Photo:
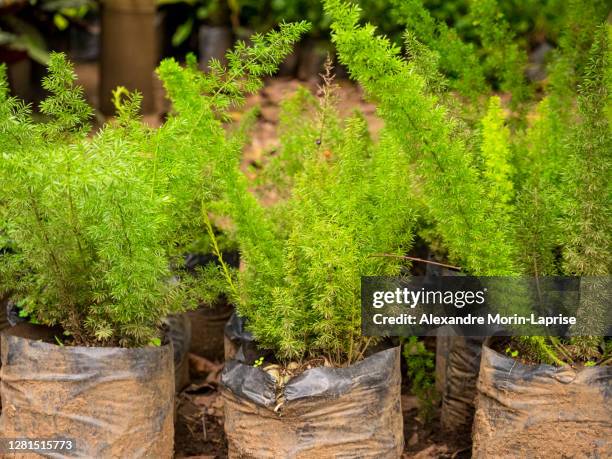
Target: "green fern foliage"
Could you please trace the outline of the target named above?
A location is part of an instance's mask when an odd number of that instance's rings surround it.
[[[53,54],[44,84],[51,94],[41,105],[41,111],[50,117],[47,123],[34,123],[27,107],[2,92],[1,140],[2,162],[0,170],[1,196],[6,219],[2,227],[16,247],[15,253],[5,255],[9,263],[3,263],[3,277],[29,314],[41,323],[62,325],[78,344],[95,344],[144,345],[157,334],[157,321],[175,308],[179,290],[166,281],[169,276],[169,262],[164,245],[171,226],[164,212],[172,199],[168,195],[150,192],[149,173],[150,132],[132,117],[139,103],[139,95],[129,95],[117,124],[106,126],[91,139],[86,137],[89,110],[82,96],[82,91],[74,86],[75,76],[62,54]]]
[[[483,160],[483,178],[488,183],[489,198],[500,207],[500,215],[510,216],[512,209],[508,206],[514,199],[513,169],[510,161],[511,157],[510,150],[510,131],[506,124],[499,97],[491,97],[488,110],[482,121],[482,130],[481,153]]]
[[[525,72],[527,61],[527,54],[519,46],[503,14],[500,10],[497,0],[471,0],[470,5],[470,15],[481,46],[481,51],[484,56],[484,67],[498,82],[499,88],[512,94],[513,102],[522,102],[529,98],[531,90],[525,78]]]
[[[436,53],[439,67],[450,81],[450,87],[471,98],[475,99],[488,89],[485,74],[476,49],[472,44],[464,42],[458,35],[454,29],[449,27],[445,22],[434,18],[424,6],[422,0],[392,0],[392,13],[397,23],[405,27],[410,38],[407,46],[409,56],[413,55],[410,44],[415,40],[425,45],[432,53]]]
[[[570,139],[570,154],[565,176],[568,194],[576,197],[572,200],[568,200],[565,207],[565,249],[564,254],[566,271],[573,274],[584,275],[608,275],[612,269],[612,189],[609,178],[612,174],[612,132],[606,111],[610,108],[612,82],[610,68],[611,57],[610,40],[610,26],[605,25],[597,29],[584,73],[584,77],[580,82],[578,90],[578,122]]]
[[[595,18],[576,13],[569,13],[568,22],[577,14],[590,31],[592,46],[587,60],[572,49],[571,43],[584,47],[590,34],[584,30],[572,28],[562,33],[559,49],[552,58],[550,93],[539,103],[530,100],[532,94],[522,77],[524,58],[512,40],[508,27],[493,1],[477,1],[472,4],[472,15],[477,17],[486,66],[498,75],[501,88],[511,92],[514,99],[524,103],[527,110],[512,114],[521,118],[511,129],[500,98],[492,97],[475,137],[472,123],[456,119],[470,113],[453,109],[452,99],[431,84],[437,60],[429,51],[420,49],[418,53],[431,58],[403,60],[395,46],[376,34],[372,25],[359,25],[359,8],[337,0],[326,0],[326,9],[332,18],[332,38],[337,47],[340,59],[375,102],[388,130],[414,164],[415,187],[452,258],[469,273],[477,275],[608,275],[610,267],[610,156],[609,99],[610,75],[609,26],[593,27]],[[526,337],[520,342],[536,360],[556,364],[573,363],[575,359],[603,361],[602,353],[605,346],[600,336],[562,340],[551,337]],[[431,29],[432,19],[416,7],[412,12],[427,26],[423,31],[418,19],[408,23],[426,44],[437,47]],[[597,319],[601,314],[593,308],[602,302],[586,291],[580,314]],[[570,69],[570,78],[563,78],[560,69]],[[594,12],[598,10],[594,3],[588,7]]]
[[[563,137],[563,130],[558,114],[551,108],[551,100],[547,97],[540,102],[534,111],[532,123],[515,145],[519,159],[517,166],[516,189],[516,217],[520,224],[516,226],[520,257],[523,272],[531,273],[537,276],[560,274],[560,269],[555,252],[560,243],[561,225],[561,199],[560,189],[562,182],[562,172],[558,166],[562,161],[566,147]]]
[[[184,70],[173,61],[162,62],[159,72],[177,109],[159,129],[150,128],[139,119],[140,95],[119,87],[113,98],[118,110],[117,119],[88,137],[90,111],[70,65],[60,53],[51,55],[49,74],[42,83],[51,95],[41,103],[40,110],[46,117],[45,122],[33,122],[29,107],[9,96],[4,72],[0,83],[0,200],[3,220],[0,229],[15,249],[2,255],[0,285],[11,292],[31,318],[45,325],[61,325],[75,344],[135,346],[145,345],[158,339],[162,319],[169,314],[197,306],[191,294],[198,290],[192,279],[175,277],[173,268],[181,265],[185,249],[207,233],[208,226],[202,216],[202,208],[223,207],[220,203],[224,181],[215,160],[219,154],[229,152],[229,162],[237,160],[241,135],[227,139],[222,124],[229,107],[240,104],[246,94],[261,87],[261,77],[272,72],[308,25],[304,23],[281,25],[280,30],[254,37],[252,47],[240,42],[229,55],[227,69],[214,62],[208,75],[198,73],[192,57]],[[211,282],[220,275],[211,268],[202,273],[211,280],[206,285],[217,291],[219,286]]]
[[[563,112],[562,105],[572,101],[579,82],[584,76],[585,70],[588,64],[589,54],[593,41],[595,28],[606,22],[609,11],[609,3],[604,0],[569,0],[565,6],[558,48],[554,52],[554,57],[549,68],[549,84],[551,88],[551,93],[555,96],[552,102],[561,104],[559,108]]]
[[[424,80],[413,67],[399,56],[399,50],[383,37],[377,37],[372,25],[359,26],[359,9],[336,0],[326,1],[326,9],[334,21],[332,38],[338,49],[340,60],[348,67],[351,74],[364,88],[369,96],[378,103],[378,112],[407,156],[412,158],[419,175],[426,178],[422,183],[422,195],[433,218],[440,223],[439,228],[454,260],[459,261],[474,274],[502,275],[516,272],[513,237],[509,229],[495,223],[496,218],[501,220],[499,205],[490,200],[487,191],[482,186],[474,157],[458,134],[458,126],[439,103],[436,97],[429,94]]]
[[[282,142],[278,159],[267,166],[276,172],[267,176],[274,186],[283,190],[282,199],[273,207],[263,207],[249,189],[249,183],[241,171],[238,155],[240,146],[229,141],[220,127],[211,137],[218,143],[213,167],[223,180],[225,208],[232,221],[244,264],[236,282],[228,277],[238,309],[261,346],[273,350],[280,360],[325,356],[332,362],[343,364],[362,358],[370,340],[360,335],[360,275],[398,274],[402,263],[398,256],[410,248],[412,238],[413,212],[408,200],[408,184],[404,177],[408,162],[391,137],[385,134],[377,144],[371,141],[364,117],[358,113],[344,121],[337,117],[330,81],[322,89],[318,99],[301,91],[283,106],[283,115],[295,126],[303,127],[299,136],[286,118],[280,129]],[[160,72],[178,106],[183,106],[182,98],[196,100],[200,93],[197,86],[189,86],[191,71],[166,62]],[[289,182],[273,183],[276,176],[289,177]]]

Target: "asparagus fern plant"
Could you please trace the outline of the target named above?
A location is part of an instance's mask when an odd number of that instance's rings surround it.
[[[159,129],[150,128],[138,118],[140,95],[120,89],[114,94],[119,116],[93,135],[88,135],[90,111],[70,65],[60,53],[51,55],[49,73],[43,83],[51,95],[39,106],[45,121],[34,122],[30,107],[9,96],[4,68],[0,80],[0,200],[2,216],[0,231],[10,240],[14,250],[3,254],[0,266],[0,289],[9,290],[27,313],[41,324],[61,325],[74,344],[112,346],[138,346],[159,340],[161,320],[170,313],[182,311],[190,305],[190,287],[173,276],[172,266],[178,264],[185,248],[208,228],[200,218],[203,203],[215,203],[222,181],[213,168],[214,150],[219,147],[216,136],[227,108],[243,99],[245,92],[256,90],[260,84],[260,77],[272,71],[307,25],[283,25],[279,31],[255,38],[252,48],[241,43],[231,55],[228,69],[215,62],[211,73],[198,79],[197,86],[177,87],[180,93],[174,101],[181,115],[173,116]],[[167,62],[160,67],[160,74],[167,86],[173,88],[173,63]],[[194,73],[195,62],[190,62],[190,72]]]
[[[107,125],[92,138],[88,138],[90,110],[83,97],[82,89],[74,84],[75,76],[70,65],[61,54],[53,54],[50,59],[49,74],[42,83],[51,95],[41,103],[40,110],[47,118],[46,122],[34,123],[29,106],[9,97],[4,76],[2,91],[0,189],[4,215],[3,228],[16,247],[15,254],[5,254],[1,270],[3,284],[11,289],[25,311],[41,323],[62,325],[78,344],[109,343],[129,346],[145,344],[156,336],[156,320],[175,308],[179,290],[165,279],[169,277],[166,244],[172,224],[165,214],[173,197],[152,187],[152,136],[137,119],[139,96],[132,93],[122,102],[117,123]]]
[[[292,117],[293,128],[302,127],[300,136],[289,135],[290,129],[285,122],[283,127],[281,160],[271,166],[278,174],[270,173],[268,177],[287,176],[290,182],[274,183],[285,192],[276,206],[264,207],[250,191],[247,178],[240,169],[240,144],[228,138],[220,124],[208,138],[216,143],[215,174],[223,179],[225,194],[225,210],[232,219],[244,266],[236,279],[227,275],[239,313],[247,319],[248,326],[262,348],[272,349],[279,360],[301,359],[324,356],[337,365],[350,363],[363,357],[370,340],[360,335],[360,275],[399,274],[400,264],[397,259],[373,256],[380,253],[403,254],[411,244],[412,209],[406,197],[408,191],[402,167],[408,165],[391,136],[384,134],[378,144],[371,141],[363,115],[356,114],[342,122],[333,107],[331,90],[325,89],[319,100],[302,93],[285,105],[285,114]],[[212,116],[214,99],[200,96],[198,81],[206,77],[167,60],[160,69],[179,113],[188,108],[185,100],[195,101]],[[207,208],[202,218],[208,222],[212,208]]]
[[[538,105],[536,118],[525,132],[510,130],[499,97],[492,97],[476,135],[479,139],[476,146],[466,142],[473,134],[461,134],[469,125],[458,121],[445,106],[444,100],[428,81],[432,74],[432,67],[424,73],[421,58],[405,60],[387,39],[376,36],[373,26],[359,24],[359,8],[337,0],[326,0],[326,10],[332,18],[332,36],[341,60],[374,101],[389,130],[416,166],[420,192],[453,259],[473,275],[538,275],[553,274],[582,275],[608,275],[610,271],[610,190],[608,182],[610,164],[609,69],[609,26],[602,26],[592,35],[588,61],[574,51],[572,43],[584,42],[588,34],[567,26],[552,71],[552,88],[549,95]],[[610,349],[601,337],[578,337],[567,340],[539,337],[528,337],[520,340],[534,359],[555,364],[571,363],[577,360],[608,361]],[[517,79],[508,74],[506,89],[523,90]],[[421,32],[416,21],[406,21],[417,38]],[[492,2],[475,2],[478,8],[489,10]],[[575,78],[563,79],[563,71],[570,68]],[[431,46],[439,46],[434,37],[425,37]],[[568,25],[574,26],[574,13],[569,13]],[[593,24],[593,17],[583,18],[581,22]],[[497,27],[494,22],[481,24],[487,28]],[[572,99],[577,100],[577,110],[573,109]],[[514,47],[507,52],[519,53]],[[564,260],[557,260],[560,251]]]

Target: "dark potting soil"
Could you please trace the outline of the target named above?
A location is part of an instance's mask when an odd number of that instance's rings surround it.
[[[175,458],[197,458],[202,459],[227,458],[227,445],[223,425],[223,408],[221,395],[218,390],[219,377],[224,365],[193,354],[188,355],[190,383],[176,398],[175,433]]]
[[[210,459],[215,458],[219,459],[228,457],[227,450],[227,444],[223,427],[222,409],[218,409],[215,405],[221,401],[221,395],[215,390],[207,396],[194,398],[184,393],[179,395],[177,405],[177,415],[175,423],[175,458],[187,458],[194,457]]]
[[[418,401],[417,397],[411,394],[405,379],[402,386],[402,407],[404,422],[404,451],[401,459],[427,459],[431,458],[452,459],[467,459],[471,457],[471,438],[459,435],[451,435],[441,430],[439,413],[437,409],[432,420],[425,422],[419,417]]]

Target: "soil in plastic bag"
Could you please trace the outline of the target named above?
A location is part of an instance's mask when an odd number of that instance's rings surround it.
[[[526,365],[500,354],[485,345],[483,352],[479,378],[473,436],[473,458],[514,457],[547,458],[575,457],[580,458],[612,458],[612,366],[589,367],[578,370],[568,367],[556,367],[548,365]]]
[[[176,392],[179,392],[187,386],[190,382],[189,369],[189,360],[188,355],[191,342],[191,323],[186,313],[172,315],[164,319],[165,337],[172,342],[173,348],[173,356],[175,371],[175,386]]]
[[[225,426],[230,458],[307,458],[318,459],[344,457],[375,458],[400,458],[403,448],[403,424],[400,400],[401,383],[400,366],[400,348],[393,348],[376,353],[357,363],[345,368],[318,367],[308,370],[293,378],[284,386],[281,399],[277,395],[274,377],[262,370],[235,360],[227,363],[221,379],[225,414]]]
[[[29,325],[24,333],[21,326],[13,327],[2,335],[2,361],[0,389],[4,406],[0,421],[0,437],[9,438],[72,439],[75,443],[75,449],[50,456],[56,457],[117,458],[171,458],[173,454],[173,436],[174,382],[172,345],[131,349],[60,346],[19,336],[24,334],[29,335]]]
[[[480,364],[482,347],[485,337],[439,336],[437,344],[437,353],[441,354],[437,359],[436,363],[438,380],[437,385],[441,390],[442,399],[441,416],[441,424],[443,431],[461,434],[471,432],[475,408],[476,386]]]

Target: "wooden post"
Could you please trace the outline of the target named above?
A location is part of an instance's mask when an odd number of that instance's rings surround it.
[[[137,90],[143,94],[142,113],[151,113],[155,109],[153,76],[158,57],[159,44],[156,35],[156,0],[103,0],[102,25],[102,44],[100,66],[100,110],[107,115],[115,114],[115,109],[111,101],[112,91],[118,86],[124,86],[130,90]]]

